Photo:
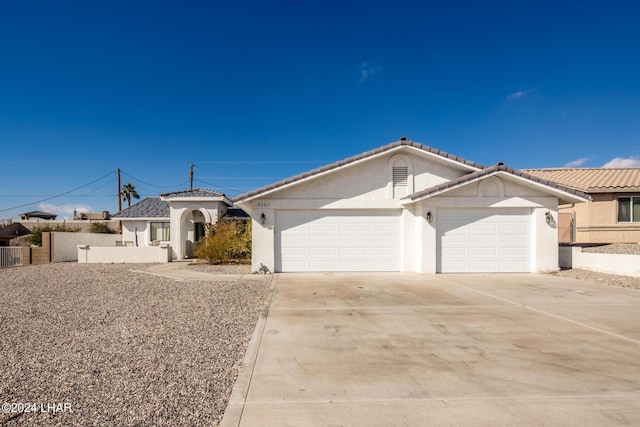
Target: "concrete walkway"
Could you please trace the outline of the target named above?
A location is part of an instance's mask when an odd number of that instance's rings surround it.
[[[258,323],[223,420],[222,426],[313,426],[336,425],[362,426],[429,425],[483,426],[506,425],[598,426],[607,425],[640,425],[640,292],[543,275],[449,275],[427,276],[399,273],[391,274],[277,274],[270,308]]]
[[[192,280],[215,281],[239,281],[245,279],[269,281],[274,277],[271,275],[247,274],[228,274],[213,272],[207,272],[197,271],[188,267],[188,263],[193,261],[175,261],[170,263],[155,264],[145,268],[137,269],[132,271],[140,273],[172,278],[178,280]]]

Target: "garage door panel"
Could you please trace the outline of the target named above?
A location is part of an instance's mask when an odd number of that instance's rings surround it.
[[[338,270],[337,263],[336,259],[312,259],[301,265],[296,263],[296,270],[290,270],[293,271],[305,271],[307,268],[312,269],[315,271],[334,271]]]
[[[365,257],[367,256],[367,252],[366,248],[358,247],[351,247],[353,248],[345,247],[339,249],[339,252],[340,256],[347,257],[356,256],[361,257]]]
[[[437,235],[437,272],[530,272],[530,256],[531,209],[506,209],[494,208],[472,209],[450,209],[442,208],[438,210]]]
[[[306,237],[305,235],[301,235],[291,234],[289,237],[289,244],[294,245],[292,244],[301,245],[305,245],[307,241]]]
[[[339,261],[339,271],[362,271],[367,269],[367,262],[363,259],[344,259]]]
[[[484,234],[470,234],[469,239],[469,243],[472,247],[474,245],[491,244],[495,244],[498,237],[494,234],[486,234],[482,233]]]
[[[312,247],[308,248],[308,254],[311,256],[335,256],[336,254],[336,248],[332,247]]]
[[[364,235],[339,235],[338,240],[341,244],[346,245],[354,245],[359,246],[366,245],[368,240],[368,236]]]
[[[344,222],[339,224],[338,223],[339,231],[342,233],[350,233],[354,232],[359,233],[366,233],[367,231],[367,224],[362,223]]]
[[[496,248],[492,247],[480,247],[476,248],[469,248],[469,255],[472,256],[480,257],[484,255],[489,256],[494,256],[498,253],[497,252]]]
[[[326,223],[312,223],[308,225],[308,231],[312,233],[331,233],[335,232],[337,226],[336,224]]]
[[[275,271],[400,271],[400,210],[386,211],[342,210],[318,211],[276,211],[275,242],[276,260]]]

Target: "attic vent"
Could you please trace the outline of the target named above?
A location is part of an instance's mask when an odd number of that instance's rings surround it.
[[[399,167],[395,166],[393,168],[393,183],[394,187],[406,187],[408,184],[408,167],[404,166]]]

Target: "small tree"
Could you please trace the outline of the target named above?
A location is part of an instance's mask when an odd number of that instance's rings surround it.
[[[92,233],[107,234],[115,234],[116,232],[117,231],[109,227],[106,223],[102,222],[92,222],[90,226],[90,230],[88,230]]]
[[[48,225],[36,226],[31,230],[31,234],[27,235],[26,240],[31,245],[42,246],[42,232],[78,232],[82,229],[79,227],[68,226],[65,224]]]
[[[207,227],[207,236],[201,240],[195,254],[198,258],[207,260],[210,264],[219,263],[227,263],[231,261],[245,261],[251,258],[251,226],[249,222],[228,221],[230,222],[222,222],[214,226]]]

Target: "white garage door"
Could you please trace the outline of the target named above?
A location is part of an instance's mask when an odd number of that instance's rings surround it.
[[[386,211],[339,210],[313,211],[283,210],[276,212],[275,239],[276,271],[286,272],[305,271],[400,271],[400,211]]]
[[[532,213],[531,209],[438,209],[437,230],[438,248],[437,271],[444,273],[467,272],[531,272],[531,229]]]

